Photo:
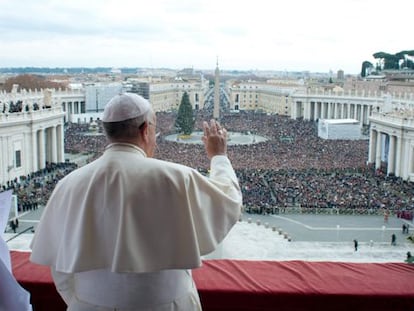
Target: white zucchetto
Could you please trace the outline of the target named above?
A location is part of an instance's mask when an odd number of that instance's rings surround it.
[[[104,122],[117,122],[135,118],[145,116],[151,108],[149,101],[138,95],[133,93],[123,93],[117,95],[110,100],[106,105],[104,109],[102,120]]]

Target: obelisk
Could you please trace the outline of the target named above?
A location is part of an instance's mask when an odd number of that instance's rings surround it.
[[[220,100],[220,82],[218,62],[218,57],[217,59],[215,73],[214,100],[213,118],[217,120],[219,120],[220,114],[219,116]]]

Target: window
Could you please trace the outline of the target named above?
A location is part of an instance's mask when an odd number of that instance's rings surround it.
[[[20,150],[16,150],[15,153],[15,167],[17,168],[21,167],[21,152]]]

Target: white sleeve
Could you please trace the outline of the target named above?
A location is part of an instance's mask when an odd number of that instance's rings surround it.
[[[227,156],[214,156],[211,161],[209,178],[201,178],[193,175],[194,181],[192,181],[187,189],[187,200],[191,209],[200,254],[204,255],[212,252],[225,237],[233,226],[239,219],[241,213],[242,197],[237,177]]]
[[[74,274],[64,273],[56,271],[52,266],[51,269],[51,273],[57,290],[67,305],[69,305],[70,302],[74,294]]]
[[[242,196],[238,179],[235,173],[230,161],[227,156],[218,155],[213,157],[210,164],[210,179],[220,183],[220,187],[223,192],[228,196],[238,201],[242,202]]]

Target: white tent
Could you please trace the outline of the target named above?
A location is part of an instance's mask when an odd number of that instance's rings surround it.
[[[319,119],[318,126],[318,137],[325,139],[337,139],[352,140],[361,139],[362,137],[361,133],[361,129],[359,121],[355,119]]]

